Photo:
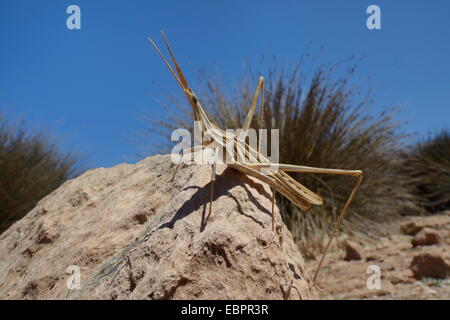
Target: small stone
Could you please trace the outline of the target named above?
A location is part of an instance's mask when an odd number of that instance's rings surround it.
[[[393,276],[390,280],[390,281],[393,285],[402,284],[411,284],[417,281],[417,279],[410,277]]]
[[[411,263],[410,267],[412,271],[415,278],[419,279],[427,277],[428,278],[437,278],[444,279],[450,275],[450,266],[439,253],[432,252],[434,253],[422,253],[414,257]]]
[[[404,234],[409,235],[414,235],[421,230],[422,230],[423,226],[414,221],[410,222],[408,222],[401,225],[401,229]]]
[[[407,277],[409,278],[405,278],[403,281],[403,283],[408,284],[413,284],[416,280],[416,279],[412,277]]]
[[[391,278],[390,281],[393,285],[399,284],[403,282],[403,279],[399,277],[398,277],[395,276]]]
[[[439,235],[436,230],[429,228],[425,228],[418,232],[411,241],[411,242],[414,247],[417,246],[422,246],[431,245],[439,243],[440,238]]]
[[[355,260],[361,260],[364,254],[364,249],[357,243],[353,241],[346,240],[344,244],[345,246],[346,254],[344,258],[344,260],[348,261]]]
[[[378,260],[380,258],[376,255],[370,255],[366,257],[366,260],[367,262],[374,261]]]

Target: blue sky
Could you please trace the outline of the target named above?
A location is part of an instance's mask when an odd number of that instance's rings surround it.
[[[83,163],[85,167],[111,166],[119,163],[136,161],[135,154],[141,150],[126,141],[137,133],[144,133],[147,126],[136,119],[139,114],[150,113],[155,116],[162,115],[161,106],[156,100],[164,98],[160,91],[179,90],[146,39],[149,35],[160,42],[159,30],[165,30],[186,73],[193,74],[201,67],[220,71],[223,79],[231,85],[240,79],[244,59],[257,66],[263,55],[273,55],[288,64],[295,63],[306,49],[314,51],[322,46],[324,50],[318,61],[309,63],[312,70],[322,63],[330,63],[353,56],[364,57],[359,64],[357,79],[364,86],[375,86],[375,99],[374,112],[389,105],[400,105],[404,108],[400,117],[409,121],[405,131],[422,135],[450,126],[450,28],[448,22],[450,4],[449,0],[415,1],[312,0],[308,1],[102,1],[64,0],[46,1],[0,0],[0,112],[11,119],[23,119],[34,128],[46,127],[63,142],[63,149],[76,151],[86,155]],[[382,30],[367,30],[366,25],[366,9],[371,3],[381,7]],[[76,3],[81,9],[81,30],[67,30],[66,25],[66,7]]]

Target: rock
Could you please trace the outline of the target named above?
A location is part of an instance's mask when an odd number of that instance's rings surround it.
[[[213,212],[207,226],[201,224],[209,209],[210,166],[190,165],[181,166],[173,182],[171,180],[174,168],[168,155],[146,158],[136,164],[123,164],[110,168],[93,169],[66,183],[42,200],[26,216],[0,235],[0,299],[282,299],[302,299],[316,297],[310,279],[305,270],[304,261],[290,233],[282,222],[277,207],[275,213],[278,236],[271,232],[271,191],[267,185],[219,164],[214,193]],[[73,283],[80,274],[80,288],[67,289],[67,283]]]
[[[410,267],[413,274],[416,279],[427,278],[437,278],[444,279],[450,276],[450,266],[449,261],[446,261],[439,252],[434,251],[432,252],[422,253],[415,256],[412,261]]]
[[[450,212],[444,212],[436,216],[421,217],[415,218],[406,222],[401,225],[401,229],[404,234],[409,235],[414,235],[423,229],[429,227],[427,228],[439,229],[447,227],[450,225]]]
[[[393,285],[404,284],[412,284],[416,282],[417,280],[417,279],[410,277],[404,277],[396,276],[392,276],[390,280],[390,281]]]
[[[439,243],[440,238],[439,235],[436,230],[429,228],[425,227],[427,228],[424,228],[416,234],[415,235],[411,242],[413,246],[422,246],[431,245]]]
[[[409,235],[414,235],[421,230],[424,226],[419,224],[415,221],[410,221],[412,222],[408,222],[401,225],[401,229],[404,234]]]
[[[344,260],[348,261],[353,260],[361,260],[363,257],[364,253],[364,249],[357,243],[353,241],[347,240],[344,243],[346,254],[344,258]]]

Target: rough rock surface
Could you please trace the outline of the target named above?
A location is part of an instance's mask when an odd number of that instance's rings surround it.
[[[124,164],[113,167],[89,170],[79,177],[69,181],[45,198],[26,216],[0,235],[0,298],[5,299],[264,299],[302,299],[314,297],[310,279],[305,271],[303,259],[281,219],[277,209],[275,213],[278,237],[271,232],[271,192],[267,185],[223,166],[219,166],[214,195],[213,213],[206,227],[201,225],[208,210],[210,166],[185,165],[180,168],[174,181],[170,181],[174,170],[169,155],[150,157],[136,164]],[[67,283],[74,277],[67,272],[74,266],[80,267],[81,289],[67,290]]]

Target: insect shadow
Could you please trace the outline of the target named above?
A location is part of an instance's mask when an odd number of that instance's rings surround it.
[[[241,175],[237,178],[238,173],[231,168],[227,167],[221,174],[216,176],[216,182],[217,190],[214,191],[213,201],[223,196],[230,196],[236,203],[238,212],[263,227],[265,227],[263,223],[251,215],[245,213],[238,199],[232,194],[229,191],[237,186],[241,186],[245,191],[250,201],[263,213],[271,216],[271,211],[260,204],[252,193],[248,188],[250,184],[261,196],[265,197],[271,201],[271,195],[267,192],[262,184],[249,178],[245,175]],[[202,187],[194,186],[189,186],[182,189],[182,190],[197,189],[190,199],[183,204],[177,211],[171,220],[161,225],[158,229],[168,228],[172,228],[176,222],[188,216],[202,206],[202,213],[200,227],[200,233],[205,229],[206,208],[209,201],[208,197],[211,181]]]

